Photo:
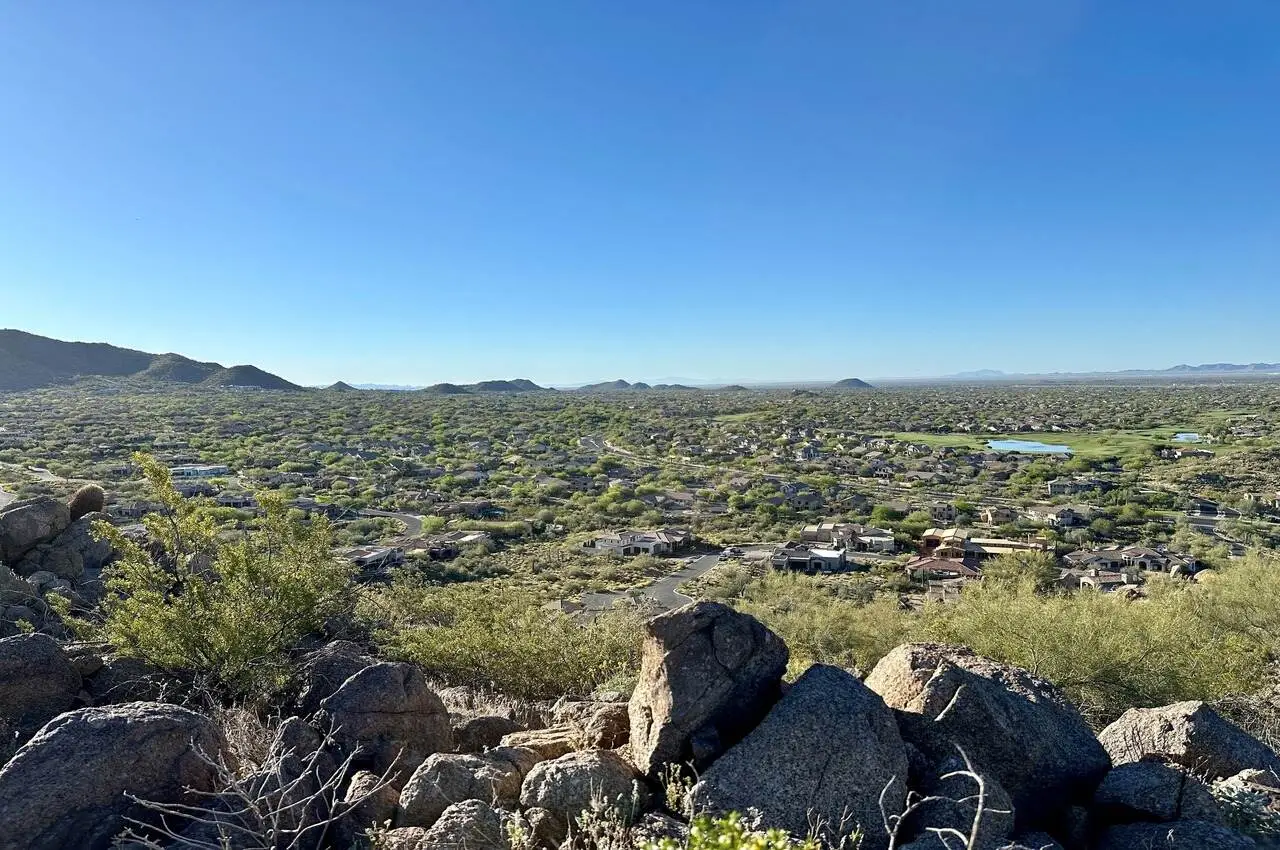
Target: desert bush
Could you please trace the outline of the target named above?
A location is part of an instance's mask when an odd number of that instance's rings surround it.
[[[94,532],[109,540],[121,556],[107,570],[107,591],[99,619],[77,625],[121,650],[165,669],[192,671],[225,692],[243,694],[268,692],[284,679],[287,651],[351,605],[352,567],[333,556],[329,526],[323,517],[308,525],[291,518],[280,496],[266,493],[259,500],[264,513],[256,528],[229,539],[218,539],[213,524],[196,503],[183,499],[172,486],[167,469],[150,456],[134,456],[150,485],[153,499],[164,507],[143,521],[156,546],[145,548],[105,521],[95,524]]]
[[[373,624],[375,637],[388,655],[418,663],[426,673],[448,684],[495,691],[525,700],[588,694],[599,686],[626,678],[637,669],[643,618],[636,611],[610,610],[589,620],[568,616],[555,607],[548,608],[538,596],[522,590],[502,590],[472,585],[429,586],[403,573],[390,588],[373,593],[361,607]]]
[[[720,817],[700,816],[694,819],[690,826],[688,839],[684,844],[668,839],[641,845],[642,850],[821,850],[821,844],[815,839],[796,841],[782,830],[774,829],[759,831],[749,828],[738,813],[732,813]]]
[[[769,573],[760,579],[744,585],[731,576],[722,586],[736,595],[723,599],[739,610],[757,617],[782,637],[790,649],[792,671],[798,673],[815,661],[867,671],[892,648],[910,639],[916,617],[900,609],[895,599],[879,596],[865,603],[856,598],[841,598],[838,590],[826,586],[821,579],[790,573]]]
[[[1162,705],[1185,699],[1211,699],[1250,688],[1263,673],[1265,656],[1258,646],[1218,628],[1194,611],[1203,604],[1196,587],[1180,587],[1171,582],[1154,582],[1147,588],[1151,598],[1131,602],[1119,596],[1085,590],[1068,594],[1037,594],[1033,579],[1012,585],[984,583],[967,588],[958,604],[928,608],[917,632],[921,637],[966,645],[983,655],[1024,668],[1055,683],[1093,723],[1106,723],[1129,707]]]
[[[1016,584],[1025,580],[1031,581],[1037,590],[1047,590],[1058,581],[1059,571],[1056,559],[1052,553],[1039,551],[1016,551],[1001,554],[985,562],[982,567],[982,574],[984,583]]]

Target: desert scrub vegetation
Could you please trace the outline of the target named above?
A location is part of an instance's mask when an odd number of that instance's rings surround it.
[[[1051,681],[1096,725],[1110,721],[1129,707],[1161,705],[1188,699],[1210,700],[1252,688],[1263,674],[1267,652],[1260,644],[1216,623],[1218,613],[1203,588],[1159,580],[1148,583],[1148,598],[1130,601],[1118,596],[1090,591],[1050,594],[1036,592],[1032,577],[1014,585],[982,584],[967,589],[959,605],[930,607],[919,621],[915,632],[922,638],[967,645],[977,652],[1020,667]]]
[[[894,647],[911,639],[917,618],[901,609],[895,599],[883,595],[865,594],[852,587],[845,588],[830,579],[791,573],[770,572],[753,581],[743,569],[726,570],[704,589],[706,597],[721,601],[758,618],[781,636],[791,650],[791,672],[796,675],[815,662],[829,663],[865,672]]]
[[[854,586],[823,577],[771,573],[755,578],[740,570],[726,570],[705,587],[705,594],[758,617],[789,643],[793,674],[816,662],[831,663],[866,672],[895,645],[909,641],[937,641],[967,645],[980,654],[1024,668],[1058,685],[1094,725],[1108,722],[1130,707],[1155,706],[1192,698],[1210,701],[1251,692],[1271,675],[1280,652],[1280,558],[1257,552],[1193,583],[1156,576],[1146,584],[1144,598],[1128,600],[1115,593],[1045,591],[1038,588],[1039,572],[1011,570],[999,580],[972,584],[956,604],[928,606],[920,611],[903,610],[893,598],[879,593],[868,598]]]
[[[153,499],[163,507],[142,521],[153,544],[145,546],[107,522],[96,522],[93,532],[109,540],[121,556],[106,569],[106,595],[96,616],[73,621],[79,632],[110,643],[121,652],[142,659],[165,670],[192,672],[224,692],[236,696],[261,695],[282,684],[288,670],[288,653],[306,636],[321,629],[327,620],[348,612],[353,602],[352,568],[333,555],[330,528],[323,518],[306,525],[290,517],[281,497],[265,493],[260,500],[263,512],[254,529],[223,536],[198,502],[185,499],[174,489],[167,469],[152,457],[138,454],[134,459],[148,481]]]
[[[429,675],[449,684],[494,691],[519,699],[533,700],[586,695],[603,686],[629,688],[636,671],[644,617],[642,612],[619,608],[588,619],[568,615],[529,591],[472,585],[432,586],[409,574],[400,574],[390,587],[369,592],[359,606],[384,654],[416,663]]]
[[[682,843],[668,838],[639,845],[640,850],[822,850],[822,844],[815,839],[796,840],[781,830],[775,829],[760,831],[749,828],[738,813],[732,813],[721,817],[697,816],[690,825],[688,839]]]

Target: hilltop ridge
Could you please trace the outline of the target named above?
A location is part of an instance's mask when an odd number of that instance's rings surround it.
[[[300,390],[297,385],[252,365],[223,366],[217,363],[197,361],[174,353],[154,354],[102,343],[67,342],[12,329],[0,330],[0,391],[32,389],[70,382],[82,377],[115,377],[213,387],[241,387],[280,390]]]

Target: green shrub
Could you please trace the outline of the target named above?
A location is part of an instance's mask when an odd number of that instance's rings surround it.
[[[521,699],[534,700],[586,694],[607,683],[623,682],[637,670],[643,618],[629,611],[610,611],[588,620],[570,617],[526,591],[470,585],[428,586],[406,573],[398,577],[391,587],[371,595],[363,610],[375,623],[375,636],[388,655],[418,663],[426,673],[449,684],[494,690]]]
[[[1250,688],[1262,673],[1266,655],[1260,647],[1213,625],[1196,611],[1203,605],[1202,588],[1178,586],[1171,582],[1154,582],[1148,587],[1149,599],[1129,601],[1117,595],[1085,590],[1068,594],[1038,594],[1031,579],[1015,585],[981,583],[968,587],[958,604],[928,608],[918,633],[921,637],[969,646],[980,654],[1024,668],[1055,683],[1094,724],[1109,722],[1129,707],[1162,705],[1185,699],[1211,699]]]
[[[238,695],[263,693],[278,685],[286,667],[286,654],[304,637],[350,606],[352,568],[333,555],[329,525],[322,517],[308,526],[291,518],[280,496],[266,493],[259,498],[264,514],[255,529],[226,540],[218,540],[213,523],[197,504],[184,499],[173,489],[167,469],[148,455],[135,458],[163,510],[143,519],[159,551],[148,550],[105,521],[94,524],[95,533],[109,540],[121,555],[109,568],[100,622],[80,624],[125,652],[167,669],[191,671],[209,678],[215,686]]]
[[[563,695],[585,695],[602,685],[627,681],[639,666],[640,639],[643,634],[643,619],[635,612],[611,611],[589,620],[568,616],[527,591],[471,585],[427,586],[409,575],[400,575],[391,587],[369,597],[365,610],[375,622],[375,637],[389,655],[420,664],[423,671],[447,683],[497,691],[519,699],[555,699]]]
[[[719,595],[715,587],[709,589],[708,596],[719,598],[739,610],[757,617],[782,637],[791,651],[791,671],[797,674],[814,662],[830,663],[866,672],[892,648],[910,639],[915,617],[900,610],[895,599],[881,595],[868,602],[860,601],[855,588],[850,588],[852,598],[842,598],[838,587],[830,586],[822,579],[791,573],[769,573],[762,578],[744,585],[738,575],[731,572],[725,578]]]
[[[698,816],[691,822],[688,839],[683,845],[671,839],[665,839],[640,845],[641,850],[821,850],[821,844],[813,839],[797,841],[781,830],[754,831],[745,826],[740,815],[735,812],[721,817]],[[856,847],[858,842],[855,837],[847,845]]]

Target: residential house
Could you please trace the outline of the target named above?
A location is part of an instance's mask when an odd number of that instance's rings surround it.
[[[947,524],[952,523],[956,520],[957,512],[955,506],[949,503],[934,503],[929,506],[929,510],[932,521],[942,524]]]
[[[1114,548],[1098,550],[1080,550],[1069,553],[1062,558],[1069,569],[1084,570],[1100,570],[1106,572],[1120,572],[1127,566],[1128,562],[1121,551]]]
[[[1004,505],[998,505],[981,509],[980,515],[984,523],[991,526],[1006,525],[1017,521],[1019,517],[1018,511],[1012,507]]]
[[[1108,571],[1096,568],[1069,568],[1062,570],[1058,584],[1067,589],[1091,589],[1103,592],[1112,592],[1126,588],[1136,588],[1142,583],[1135,575],[1123,572]]]
[[[1046,551],[1050,548],[1046,542],[1039,540],[1022,541],[999,538],[974,537],[971,530],[954,528],[946,529],[930,528],[922,537],[922,555],[975,562],[1002,554],[1030,551]]]
[[[140,501],[113,504],[107,508],[107,512],[113,519],[124,520],[138,520],[148,514],[163,511],[165,507],[159,503]]]
[[[583,548],[597,554],[607,553],[623,556],[650,555],[663,555],[687,547],[692,541],[692,535],[689,531],[681,529],[666,529],[658,531],[631,531],[611,532],[599,535],[583,544]]]
[[[847,549],[856,551],[883,554],[892,554],[896,549],[896,539],[892,533],[884,529],[869,526],[853,525],[847,525],[845,529],[843,541]]]
[[[425,549],[429,559],[438,561],[454,559],[465,549],[472,546],[487,546],[493,543],[493,538],[488,532],[480,531],[459,530],[431,537],[427,542]]]
[[[347,551],[346,559],[361,571],[361,577],[366,579],[384,575],[390,570],[403,564],[405,559],[404,550],[396,547],[380,547],[375,546],[357,548]]]
[[[223,465],[191,464],[172,466],[169,470],[171,478],[175,481],[195,479],[204,479],[229,476],[231,472],[230,467]]]
[[[904,566],[904,571],[922,581],[949,580],[953,579],[976,580],[981,578],[981,570],[961,560],[925,556],[913,559]]]
[[[1111,483],[1102,479],[1090,478],[1078,478],[1070,479],[1059,478],[1048,481],[1046,485],[1049,497],[1070,496],[1093,491],[1105,491],[1111,488]]]
[[[1067,506],[1038,506],[1027,509],[1026,517],[1033,522],[1041,522],[1053,528],[1068,528],[1086,525],[1090,520],[1092,513],[1087,507],[1066,505]]]
[[[215,500],[220,507],[224,507],[238,509],[252,509],[257,507],[256,499],[251,495],[246,493],[226,492],[225,491],[216,495]]]
[[[836,522],[828,520],[817,524],[804,526],[800,533],[800,542],[830,544],[835,541],[839,531],[843,526]]]
[[[775,549],[771,557],[771,563],[774,569],[796,571],[808,573],[843,571],[848,567],[844,549],[825,548],[817,545],[794,542],[789,542]]]

